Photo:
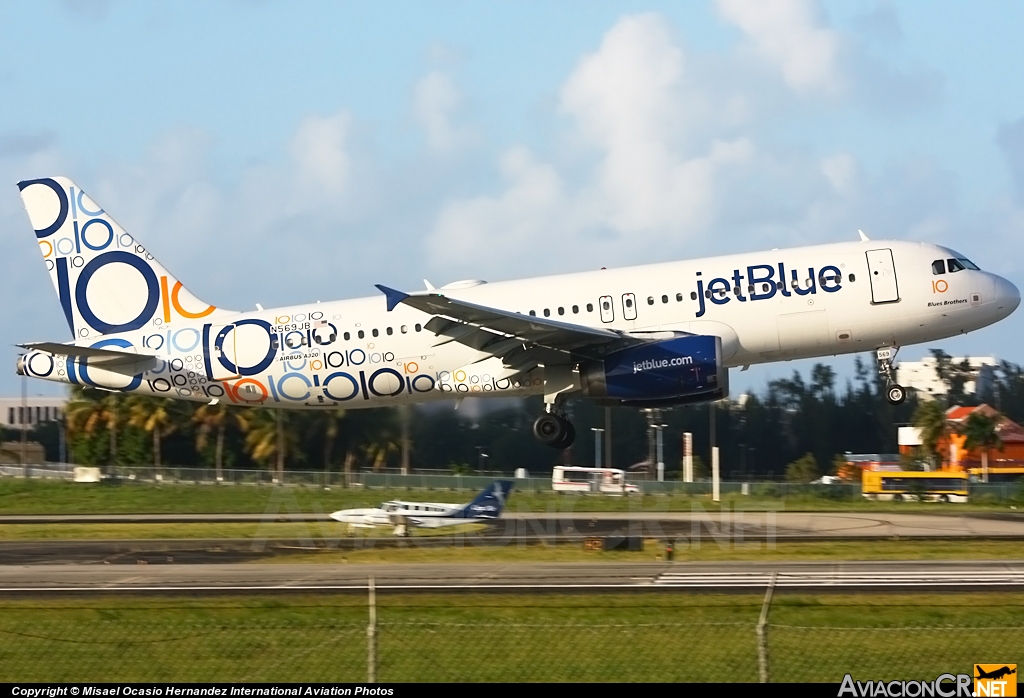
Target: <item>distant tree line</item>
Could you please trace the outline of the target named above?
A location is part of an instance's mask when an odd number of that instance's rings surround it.
[[[845,453],[896,453],[898,425],[915,423],[919,402],[912,393],[903,405],[890,406],[872,359],[856,358],[854,377],[839,387],[833,368],[816,363],[806,377],[795,371],[791,378],[770,381],[763,391],[716,403],[682,406],[654,413],[628,408],[605,408],[580,399],[567,406],[579,436],[570,451],[556,452],[534,441],[531,422],[543,408],[540,398],[510,401],[474,420],[448,403],[407,408],[297,411],[201,404],[75,388],[65,411],[68,460],[85,465],[138,465],[285,470],[395,470],[406,460],[411,469],[442,469],[467,473],[478,470],[511,472],[520,467],[534,474],[547,474],[556,462],[593,465],[595,456],[594,427],[603,429],[610,416],[613,466],[653,473],[653,424],[663,424],[665,476],[680,477],[684,431],[692,433],[698,473],[710,463],[710,421],[714,413],[722,473],[725,479],[784,479],[788,468],[801,479],[835,470],[836,456]],[[943,352],[933,349],[947,392],[934,405],[987,403],[1015,421],[1024,420],[1024,370],[1006,361],[996,369],[992,384],[980,395],[966,395],[967,367],[951,362]],[[58,424],[43,424],[29,437],[45,444],[48,460],[58,460]],[[17,438],[10,430],[3,438]]]

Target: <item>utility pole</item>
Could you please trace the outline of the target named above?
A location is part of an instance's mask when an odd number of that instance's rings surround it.
[[[601,442],[604,429],[596,428],[591,428],[595,436],[595,468],[600,468],[602,464]]]
[[[691,432],[685,432],[683,436],[683,480],[688,483],[692,483],[694,479],[693,466],[693,455],[692,451],[693,443],[693,436]]]
[[[662,423],[656,425],[657,435],[657,479],[660,483],[664,481],[664,469],[665,469],[663,453],[663,430],[666,425]]]
[[[604,459],[606,468],[612,468],[612,450],[611,437],[612,431],[611,408],[605,406],[604,450]]]
[[[404,405],[399,408],[401,427],[401,475],[409,475],[410,459],[410,442],[409,431],[410,409],[408,405]]]
[[[24,470],[24,475],[28,477],[27,466],[26,452],[27,442],[27,433],[29,418],[29,413],[27,405],[27,375],[22,372],[22,391],[21,428],[21,445],[19,461]]]

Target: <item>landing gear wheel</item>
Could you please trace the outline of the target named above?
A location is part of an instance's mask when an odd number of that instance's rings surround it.
[[[539,416],[534,423],[533,430],[535,437],[542,443],[556,449],[564,449],[573,443],[575,436],[575,431],[571,423],[559,416],[551,413],[546,413]]]
[[[906,391],[902,386],[894,384],[887,387],[887,398],[891,405],[898,405],[904,402],[906,397]]]
[[[566,427],[565,435],[563,437],[560,441],[552,446],[558,450],[563,450],[569,448],[574,442],[576,435],[575,429],[571,422],[563,420]]]

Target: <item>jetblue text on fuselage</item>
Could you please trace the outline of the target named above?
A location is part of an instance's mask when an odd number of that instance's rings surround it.
[[[780,262],[775,265],[763,264],[746,266],[745,273],[738,269],[734,270],[729,278],[719,277],[711,279],[705,287],[701,272],[697,272],[695,299],[700,305],[695,317],[702,317],[707,311],[705,299],[716,305],[724,305],[734,300],[741,302],[767,300],[779,294],[786,297],[794,295],[801,296],[816,294],[818,289],[828,293],[839,291],[842,287],[842,272],[834,265],[825,266],[816,272],[813,267],[808,267],[806,275],[801,279],[801,269],[790,269],[788,279],[785,263]]]
[[[645,360],[638,362],[634,362],[633,367],[634,374],[644,371],[692,364],[693,360],[692,356],[684,356],[671,359]]]

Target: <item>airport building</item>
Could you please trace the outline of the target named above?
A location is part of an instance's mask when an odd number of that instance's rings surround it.
[[[897,374],[896,380],[899,385],[916,390],[922,396],[931,396],[945,394],[948,389],[937,373],[937,360],[932,356],[927,356],[918,361],[901,362],[896,366]],[[999,360],[994,357],[951,357],[950,362],[953,366],[957,366],[966,360],[971,370],[971,376],[964,385],[964,394],[971,395],[985,392],[991,387],[994,376],[994,369],[999,366]]]
[[[991,467],[1018,467],[1024,464],[1024,428],[987,405],[983,404],[976,406],[952,406],[946,412],[947,432],[939,439],[938,448],[943,460],[942,469],[953,471],[967,471],[981,466],[981,449],[966,449],[967,439],[964,428],[969,417],[976,412],[995,420],[995,430],[1001,445],[988,451],[988,460]],[[902,455],[914,455],[922,444],[919,428],[911,426],[899,428],[899,447]]]
[[[0,426],[9,429],[33,429],[43,423],[62,420],[67,401],[65,397],[30,397],[23,398],[17,397],[0,398]]]

